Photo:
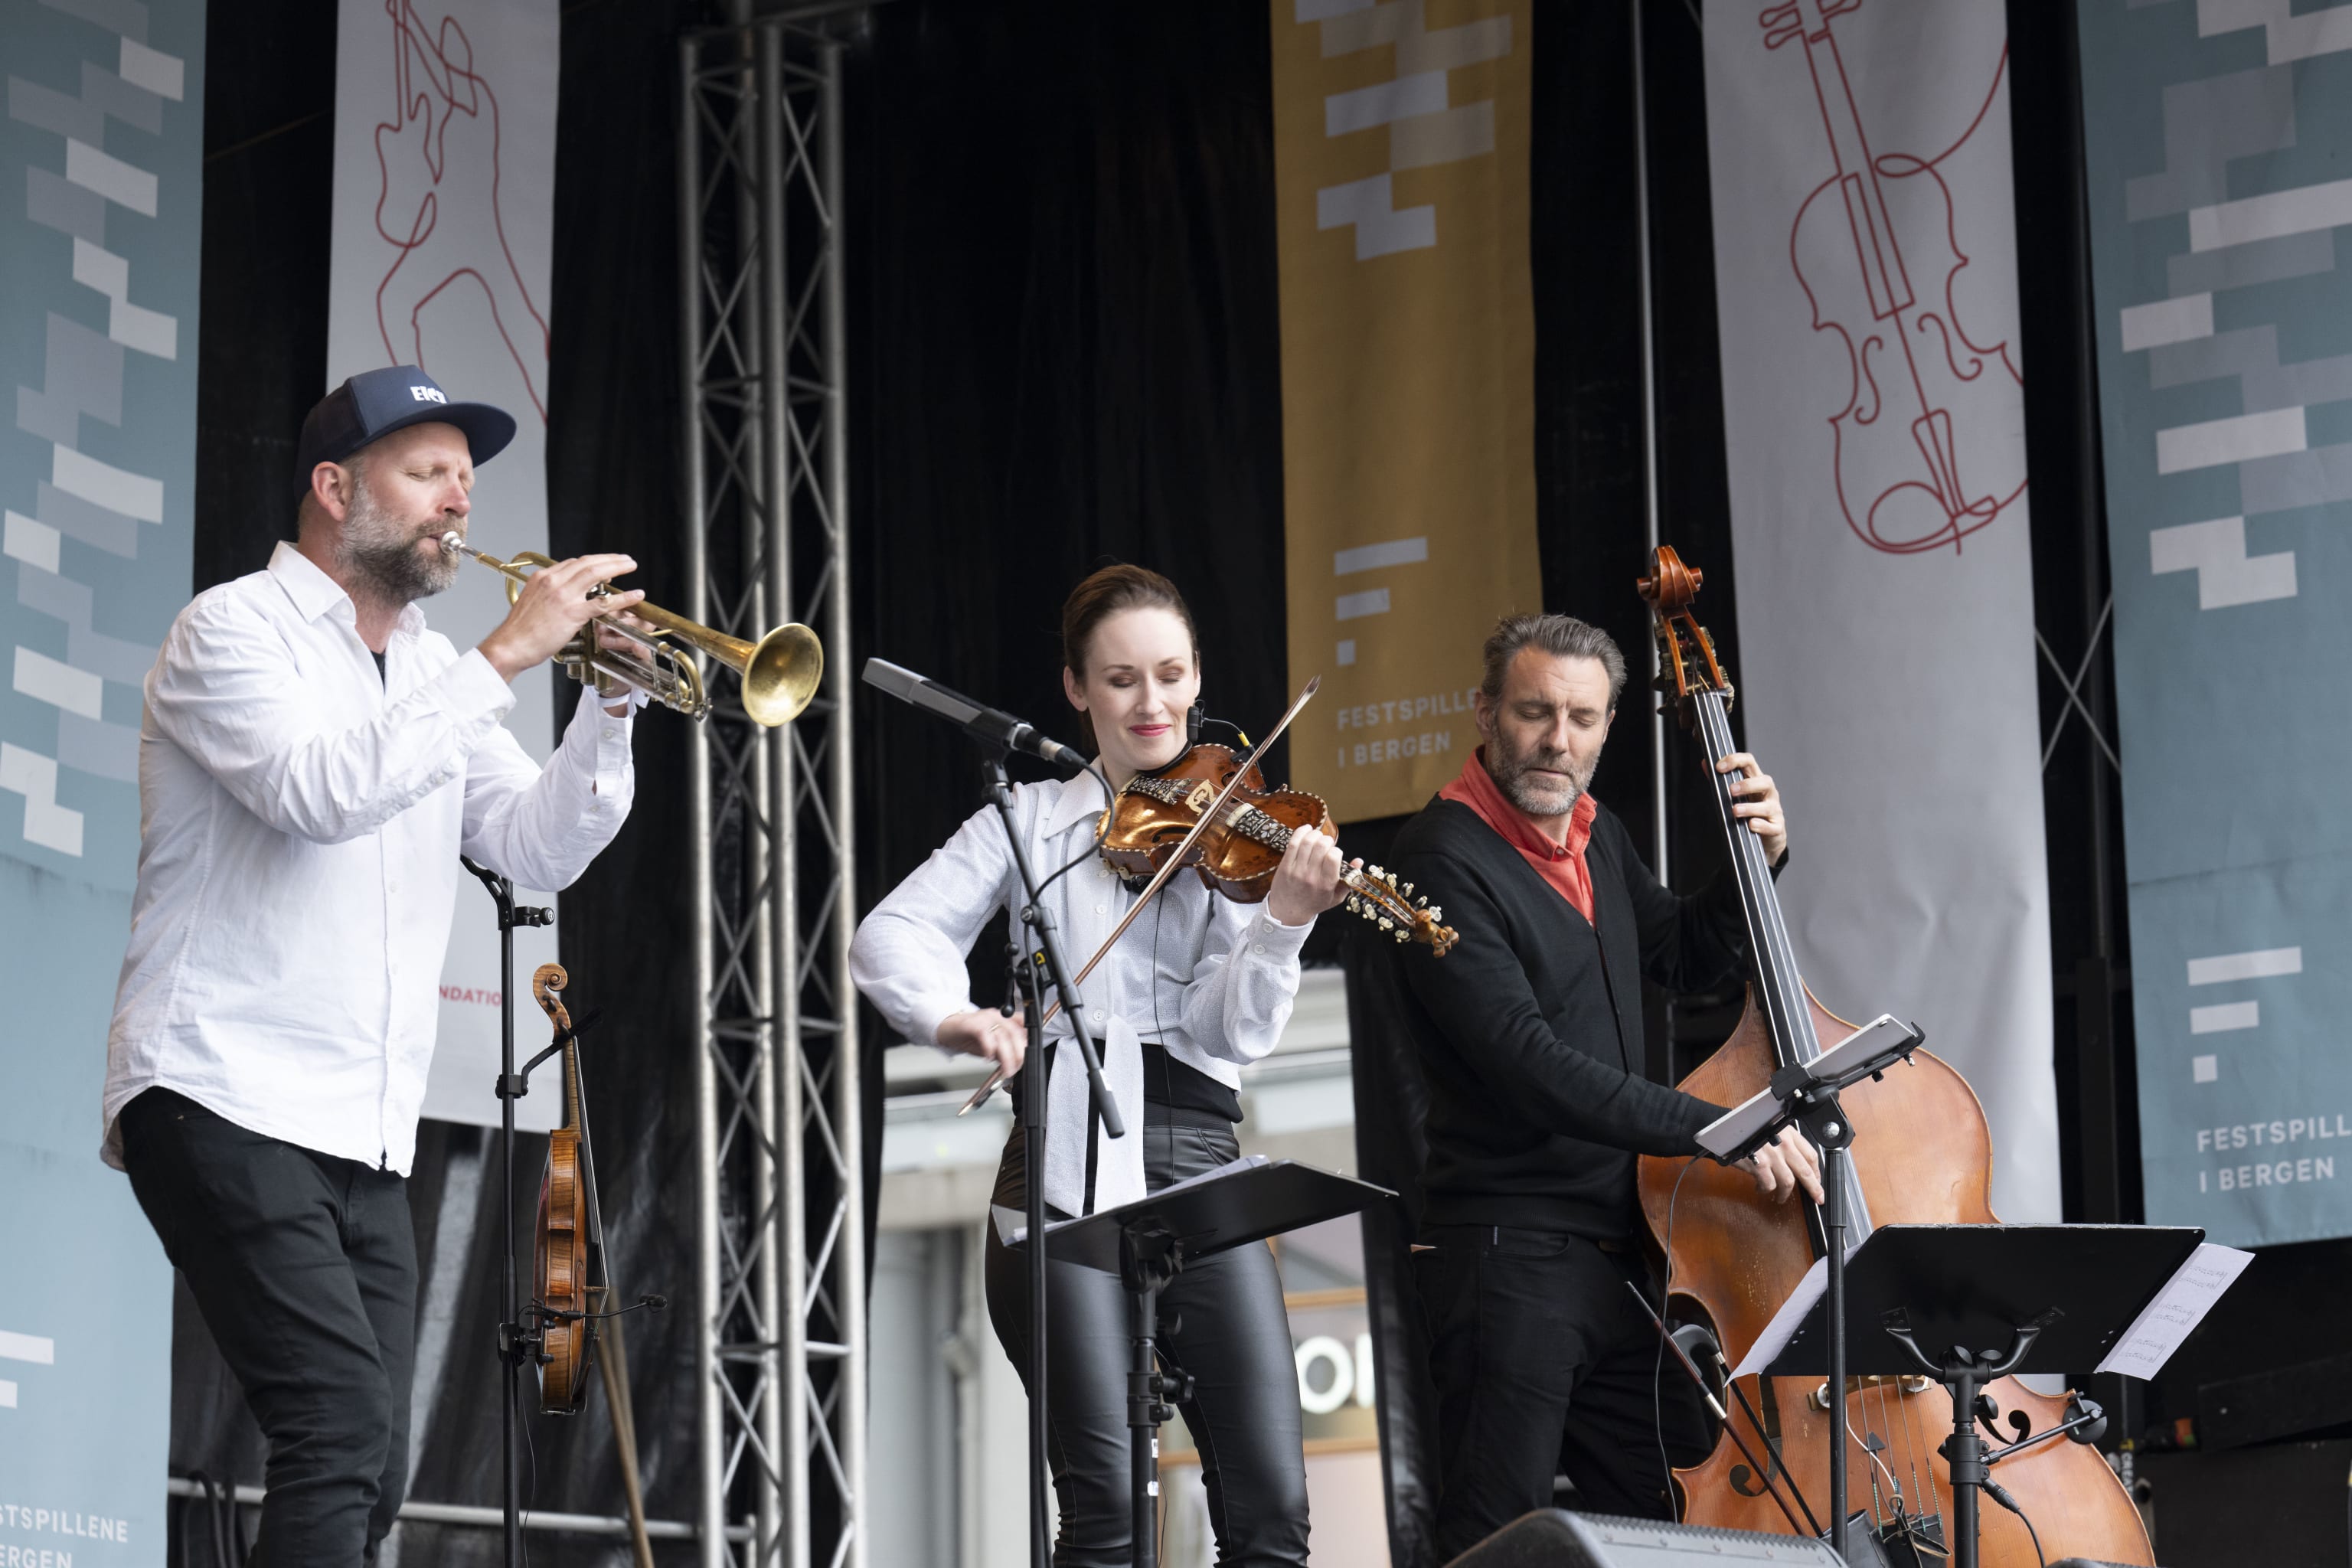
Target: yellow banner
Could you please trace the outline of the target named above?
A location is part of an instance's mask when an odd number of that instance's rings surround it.
[[[1340,821],[1414,811],[1458,771],[1477,742],[1471,709],[1481,642],[1500,613],[1540,609],[1533,451],[1533,321],[1528,242],[1531,0],[1272,0],[1290,670],[1293,688],[1320,673],[1324,688],[1293,731],[1293,784],[1323,795]]]

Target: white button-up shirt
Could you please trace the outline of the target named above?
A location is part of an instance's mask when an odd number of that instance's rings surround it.
[[[1141,1041],[1159,1040],[1173,1058],[1237,1089],[1240,1067],[1272,1051],[1290,1016],[1299,980],[1298,952],[1312,925],[1285,926],[1258,905],[1244,905],[1213,893],[1190,870],[1174,876],[1081,988],[1091,1034],[1103,1040],[1104,1072],[1129,1135],[1100,1142],[1095,1206],[1099,1210],[1143,1196]],[[1023,941],[1019,876],[993,805],[975,815],[866,915],[852,943],[849,967],[858,988],[906,1040],[933,1045],[945,1017],[972,1008],[964,958],[982,927],[999,908],[1010,912],[1015,942]],[[1044,879],[1081,854],[1085,860],[1052,882],[1044,899],[1072,970],[1084,965],[1138,898],[1090,850],[1104,797],[1091,773],[1017,787],[1013,815],[1035,875]],[[1046,1201],[1067,1213],[1082,1213],[1089,1110],[1087,1077],[1075,1058],[1049,1075]],[[1056,1016],[1048,1036],[1067,1038],[1066,1019]]]
[[[268,569],[206,591],[176,618],[146,683],[141,744],[142,844],[131,931],[110,1037],[101,1156],[120,1169],[119,1110],[142,1090],[165,1086],[251,1131],[407,1174],[436,1035],[438,987],[464,853],[530,887],[558,889],[572,882],[622,825],[633,795],[629,720],[602,713],[590,689],[543,770],[500,724],[515,694],[479,652],[460,653],[409,605],[391,635],[381,676],[343,590],[290,543],[279,543]]]

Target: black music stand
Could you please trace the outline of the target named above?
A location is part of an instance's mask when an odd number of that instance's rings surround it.
[[[1832,1339],[1846,1341],[1848,1374],[1889,1377],[1926,1374],[1947,1385],[1954,1402],[1954,1432],[1940,1449],[1951,1469],[1953,1514],[1952,1568],[1978,1568],[1978,1489],[1991,1486],[1990,1467],[2010,1454],[2061,1436],[2087,1444],[2105,1425],[2100,1412],[2085,1402],[2063,1424],[1991,1449],[1976,1432],[1981,1385],[2013,1373],[2067,1373],[2097,1364],[2201,1242],[2201,1229],[2110,1225],[1891,1225],[1876,1229],[1846,1261],[1843,1323],[1834,1323],[1827,1297],[1818,1299],[1764,1371],[1771,1377],[1824,1375]]]
[[[1118,1207],[1049,1225],[1044,1230],[1049,1257],[1118,1276],[1129,1295],[1133,1354],[1127,1382],[1133,1491],[1131,1547],[1134,1568],[1157,1568],[1158,1429],[1190,1395],[1188,1376],[1161,1373],[1155,1364],[1158,1294],[1188,1262],[1364,1209],[1396,1194],[1387,1189],[1294,1162],[1249,1156]],[[1028,1231],[1013,1228],[1017,1212],[1001,1206],[994,1212],[1001,1239],[1009,1247],[1026,1247]]]
[[[1839,1100],[1840,1090],[1907,1059],[1925,1041],[1923,1030],[1884,1014],[1807,1063],[1792,1063],[1778,1069],[1767,1088],[1696,1134],[1698,1145],[1727,1165],[1752,1154],[1790,1126],[1801,1126],[1820,1152],[1823,1198],[1821,1212],[1829,1321],[1825,1358],[1832,1387],[1843,1388],[1848,1368],[1840,1303],[1844,1300],[1852,1165],[1848,1153],[1854,1133]],[[1842,1423],[1832,1421],[1830,1443],[1830,1544],[1841,1561],[1847,1558],[1850,1545],[1846,1447]]]

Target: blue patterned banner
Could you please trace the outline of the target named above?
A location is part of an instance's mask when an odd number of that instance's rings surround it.
[[[13,420],[0,419],[0,1250],[8,1288],[0,1293],[0,1561],[108,1566],[162,1561],[170,1373],[172,1275],[124,1180],[97,1160],[106,1037],[140,845],[137,763],[142,679],[191,583],[202,143],[202,0],[12,0],[0,16],[7,110],[0,129],[0,387],[14,386]]]
[[[2352,647],[2352,273],[2339,261],[2337,232],[2352,219],[2352,7],[2290,0],[2081,0],[2079,9],[2126,822],[2147,1219],[2203,1226],[2221,1243],[2276,1243],[2352,1234],[2352,1059],[2341,1037],[2352,994],[2352,821],[2341,802],[2352,751],[2341,688]]]

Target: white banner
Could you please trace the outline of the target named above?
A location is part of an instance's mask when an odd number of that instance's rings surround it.
[[[1991,1122],[1995,1208],[2010,1221],[2059,1217],[2047,896],[2002,0],[1760,7],[1748,0],[1707,0],[1706,81],[1726,423],[1747,737],[1788,797],[1793,848],[1781,888],[1806,978],[1827,1006],[1857,1020],[1885,1010],[1920,1022],[1933,1048],[1969,1078]]]
[[[513,413],[520,427],[511,446],[478,471],[469,534],[478,545],[503,558],[548,547],[544,467],[548,300],[559,57],[556,0],[340,0],[328,387],[358,371],[394,363],[420,363],[455,397],[488,402]],[[499,934],[490,898],[464,878],[443,976],[438,1040],[424,1108],[425,1116],[491,1125],[500,1119],[491,1086],[499,1068],[501,979]],[[502,580],[468,563],[450,592],[426,603],[427,622],[463,649],[478,642],[506,613]],[[520,677],[509,724],[530,754],[544,761],[554,742],[548,665]],[[524,984],[535,966],[558,956],[553,926],[516,932],[520,1038],[526,1042],[545,1032]],[[556,1121],[560,1096],[546,1093],[518,1102],[519,1123],[544,1131]],[[546,891],[517,889],[520,902],[552,904]]]

